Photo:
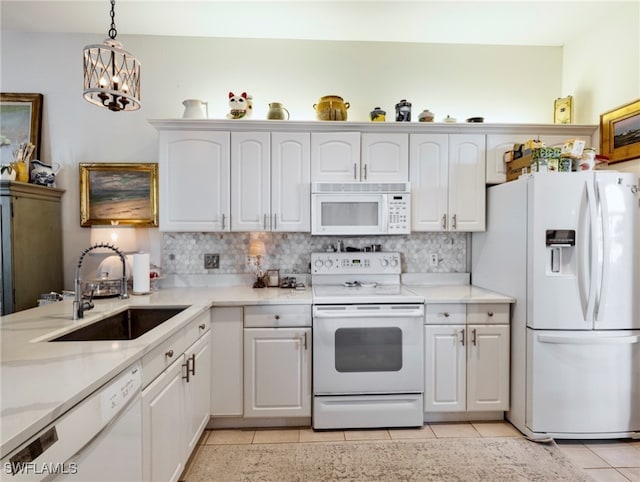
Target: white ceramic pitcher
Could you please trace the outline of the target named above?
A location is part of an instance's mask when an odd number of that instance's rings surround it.
[[[185,106],[185,110],[182,118],[199,119],[204,119],[208,118],[208,103],[197,99],[188,99],[183,101],[183,105]],[[202,107],[204,106],[204,113]]]

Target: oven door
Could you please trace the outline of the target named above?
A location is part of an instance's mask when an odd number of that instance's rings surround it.
[[[313,379],[314,395],[331,395],[397,393],[414,393],[423,392],[423,339],[424,307],[420,304],[391,304],[385,305],[366,304],[362,305],[314,305],[313,324]]]
[[[312,194],[312,209],[311,213],[312,223],[312,235],[357,235],[386,234],[388,230],[388,216],[387,195],[382,193],[374,194]]]

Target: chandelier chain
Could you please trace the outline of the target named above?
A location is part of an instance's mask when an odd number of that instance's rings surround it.
[[[115,40],[116,36],[117,36],[117,32],[115,24],[115,0],[111,0],[111,11],[110,9],[111,23],[110,28],[108,34],[110,38],[110,39]]]

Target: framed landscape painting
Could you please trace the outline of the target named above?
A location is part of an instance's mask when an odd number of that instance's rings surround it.
[[[158,163],[80,163],[80,206],[81,226],[105,225],[114,224],[158,227]]]
[[[13,162],[13,153],[21,143],[32,143],[35,147],[31,159],[40,159],[40,148],[42,113],[43,95],[38,93],[0,93],[0,164],[8,164]]]
[[[617,162],[631,159],[640,158],[640,100],[635,101],[605,113],[600,116],[600,153],[609,158],[609,163]]]

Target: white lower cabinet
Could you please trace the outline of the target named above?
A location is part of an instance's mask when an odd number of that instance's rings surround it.
[[[211,403],[210,412],[212,416],[243,416],[243,346],[243,307],[215,307],[211,309],[212,316],[211,333],[212,349],[211,364],[212,368],[211,395]]]
[[[143,373],[157,366],[157,357],[173,361],[144,388],[142,394],[142,462],[143,481],[177,481],[184,470],[185,465],[209,419],[211,371],[210,325],[210,313],[207,311],[164,345],[162,354],[153,352],[143,358]],[[185,341],[194,341],[186,350],[179,353],[175,351]]]
[[[450,305],[448,309],[441,305],[427,306],[427,323],[424,328],[425,346],[425,412],[504,411],[509,410],[509,379],[510,327],[507,323],[509,304],[499,305],[468,305],[466,316],[467,321],[482,319],[488,324],[460,324],[462,305]],[[430,324],[430,322],[446,323],[450,320],[456,324]]]
[[[311,417],[311,328],[245,328],[244,339],[245,354],[244,367],[244,417]]]

